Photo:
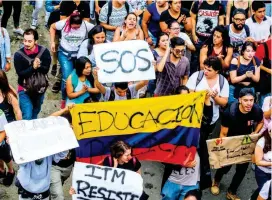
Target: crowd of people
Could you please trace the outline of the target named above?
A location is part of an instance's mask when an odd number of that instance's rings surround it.
[[[207,0],[184,1],[180,0],[111,0],[105,1],[95,0],[91,1],[73,0],[45,0],[46,19],[39,20],[39,13],[43,7],[43,0],[30,1],[33,8],[31,27],[23,31],[20,25],[20,17],[22,1],[8,1],[2,0],[3,14],[1,21],[0,46],[1,57],[0,84],[0,175],[5,186],[10,186],[14,181],[18,189],[19,200],[37,198],[41,199],[64,200],[64,195],[62,185],[70,175],[75,161],[75,151],[71,150],[20,165],[16,176],[9,143],[2,125],[17,120],[28,120],[37,119],[45,99],[45,93],[49,85],[47,76],[49,72],[57,78],[51,89],[53,93],[61,93],[60,109],[51,116],[62,116],[72,123],[72,118],[69,111],[73,104],[146,98],[181,94],[206,90],[204,113],[201,125],[199,145],[195,160],[184,166],[165,164],[161,194],[163,200],[201,200],[201,191],[209,187],[213,195],[220,194],[220,183],[224,175],[228,173],[232,165],[218,169],[213,179],[211,178],[206,141],[211,135],[217,123],[221,123],[220,138],[225,137],[252,134],[259,134],[254,156],[255,176],[258,187],[251,196],[252,200],[271,199],[272,156],[271,145],[272,130],[271,61],[271,40],[272,36],[271,1],[227,0],[229,1]],[[100,84],[97,74],[100,68],[96,63],[93,47],[103,43],[117,42],[131,40],[146,40],[154,56],[153,64],[156,72],[156,79],[133,82],[118,82],[110,84]],[[141,173],[141,163],[131,153],[131,146],[120,140],[111,146],[111,155],[104,160],[103,165],[126,169]],[[237,192],[246,174],[249,163],[237,164],[235,173],[226,194],[227,199],[239,200]],[[23,47],[14,53],[12,61],[9,34],[6,28],[10,16],[13,8],[14,33],[23,37]],[[50,36],[50,48],[38,44],[39,38],[38,29],[42,20],[48,29]],[[16,89],[10,86],[6,73],[11,69],[12,63],[18,76],[18,85]],[[144,192],[141,199],[148,199],[148,195]],[[71,188],[70,193],[72,195],[78,192]]]

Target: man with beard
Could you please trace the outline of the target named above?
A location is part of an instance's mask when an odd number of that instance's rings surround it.
[[[157,79],[157,84],[156,88],[154,92],[154,96],[164,96],[174,94],[177,88],[181,85],[186,85],[188,78],[190,70],[190,64],[188,58],[184,57],[185,52],[185,48],[186,48],[184,40],[178,37],[173,37],[170,41],[171,45],[167,47],[166,51],[163,57],[159,58],[157,61],[157,70],[159,73]]]
[[[249,88],[245,88],[240,91],[239,96],[239,102],[234,102],[227,108],[223,114],[222,119],[221,125],[220,138],[231,136],[245,135],[258,133],[261,129],[263,125],[263,112],[259,106],[254,103],[254,95],[253,91]],[[236,194],[237,190],[243,179],[246,173],[249,163],[244,163],[242,164],[236,164],[236,171],[234,175],[231,183],[228,189],[227,195],[227,199],[234,200],[241,200]],[[218,195],[220,191],[219,184],[224,174],[228,173],[232,166],[233,165],[229,165],[219,169],[216,172],[211,189],[211,194]],[[257,124],[255,130],[254,128],[254,124]]]
[[[245,41],[250,41],[254,42],[254,41],[250,36],[249,38],[250,34],[249,28],[246,24],[245,26],[246,14],[246,13],[244,9],[237,8],[239,9],[234,10],[233,19],[232,17],[232,22],[230,25],[226,26],[226,28],[230,38],[230,43],[233,48],[233,57],[237,57],[239,54],[242,46]]]

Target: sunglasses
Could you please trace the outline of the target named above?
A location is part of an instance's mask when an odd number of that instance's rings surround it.
[[[174,51],[176,54],[180,54],[184,55],[185,51],[185,49],[179,50],[181,49],[174,49]]]

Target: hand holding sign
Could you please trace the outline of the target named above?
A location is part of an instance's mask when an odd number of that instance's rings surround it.
[[[148,45],[145,41],[139,40],[133,40],[129,41],[119,42],[99,44],[94,46],[94,52],[97,65],[101,68],[98,72],[98,80],[102,83],[123,82],[147,80],[155,79],[155,69],[152,67],[153,55]]]

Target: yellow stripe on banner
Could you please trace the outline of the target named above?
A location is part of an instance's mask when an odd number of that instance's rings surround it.
[[[191,127],[199,128],[201,123],[204,102],[206,91],[201,92],[187,94],[171,96],[140,99],[118,101],[94,103],[82,104],[78,104],[71,110],[73,123],[73,128],[76,134],[77,139],[91,138],[104,136],[117,135],[124,135],[144,132],[150,133],[158,131],[162,129],[172,129],[178,126]]]

